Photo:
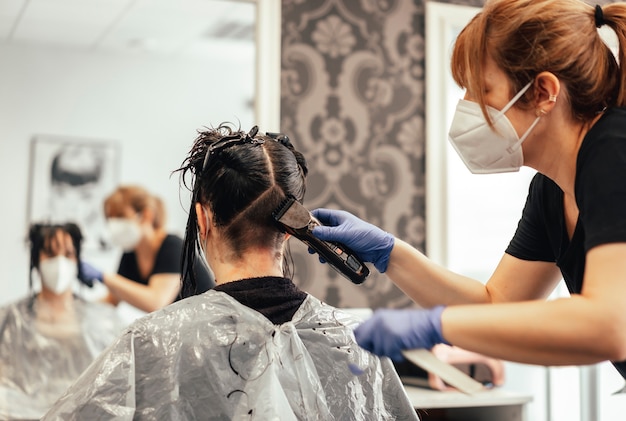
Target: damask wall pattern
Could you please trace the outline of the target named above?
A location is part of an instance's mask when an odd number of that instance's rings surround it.
[[[282,0],[281,129],[308,158],[310,173],[305,203],[309,208],[324,207],[345,209],[382,228],[422,250],[425,246],[425,83],[424,0]],[[303,246],[291,244],[296,270],[295,280],[307,291],[333,305],[341,307],[403,307],[413,305],[388,279],[374,270],[362,286],[354,286],[324,265],[319,265]],[[485,0],[442,0],[443,3],[482,7]],[[618,0],[595,0],[601,6]]]
[[[424,164],[425,129],[424,124],[424,2],[408,0],[284,0],[282,4],[281,131],[289,135],[295,145],[307,158],[310,170],[305,205],[311,209],[324,207],[347,210],[423,250],[425,245],[424,226],[425,195]],[[308,254],[306,248],[292,241],[291,248],[296,269],[295,280],[302,288],[330,304],[341,307],[410,307],[413,303],[383,275],[379,275],[373,267],[371,276],[360,286],[354,285]]]

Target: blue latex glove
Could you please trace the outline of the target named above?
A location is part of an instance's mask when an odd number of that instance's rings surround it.
[[[342,243],[353,251],[365,262],[372,262],[378,271],[383,273],[387,270],[390,254],[395,242],[394,236],[373,225],[362,220],[346,211],[319,208],[312,211],[312,215],[320,221],[324,226],[315,226],[312,231],[313,235],[324,241],[332,241]]]
[[[379,356],[386,356],[397,362],[405,360],[401,352],[403,350],[422,348],[430,349],[437,344],[442,343],[448,344],[442,336],[441,315],[445,307],[440,306],[427,310],[395,310],[385,309],[375,311],[372,317],[357,327],[354,332],[357,343],[363,348]]]
[[[80,281],[90,287],[93,286],[93,279],[103,283],[103,272],[93,266],[85,261],[81,261],[80,266],[82,274],[82,277],[79,277]]]

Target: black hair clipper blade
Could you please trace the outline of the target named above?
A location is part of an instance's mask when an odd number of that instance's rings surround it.
[[[355,284],[361,284],[369,276],[369,270],[356,254],[345,246],[339,243],[320,240],[312,234],[312,229],[316,226],[321,224],[318,220],[314,218],[308,210],[293,197],[287,197],[272,214],[273,218],[283,230],[297,238],[316,252],[322,258],[341,274]]]

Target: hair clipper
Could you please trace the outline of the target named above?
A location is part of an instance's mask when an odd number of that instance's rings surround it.
[[[320,240],[312,234],[312,229],[316,226],[321,224],[307,209],[294,198],[290,196],[273,212],[272,216],[282,229],[306,244],[335,269],[349,280],[356,284],[361,284],[369,276],[369,270],[361,260],[349,249],[345,246],[339,243]]]

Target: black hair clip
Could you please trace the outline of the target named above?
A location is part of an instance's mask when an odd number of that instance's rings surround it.
[[[258,126],[254,125],[251,129],[245,136],[238,134],[225,137],[209,145],[203,162],[202,171],[206,169],[210,156],[230,147],[247,143],[254,144],[263,144],[265,140],[256,138],[255,137],[258,132]]]
[[[286,135],[281,133],[267,132],[266,131],[266,135],[270,137],[276,141],[287,147],[291,146],[290,138]]]
[[[259,130],[258,126],[256,125],[252,127],[246,136],[246,138],[250,140],[251,141],[253,141],[255,137]]]

